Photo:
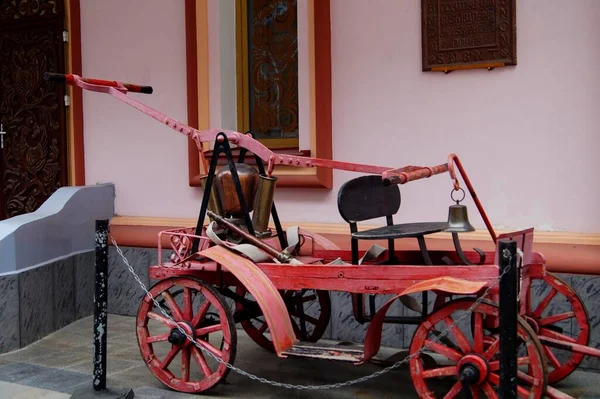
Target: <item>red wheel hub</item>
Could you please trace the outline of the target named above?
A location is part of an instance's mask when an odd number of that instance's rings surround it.
[[[540,330],[538,322],[532,317],[531,317],[528,315],[524,315],[523,317],[530,326],[535,332],[535,333],[539,335],[540,334]]]
[[[192,341],[191,341],[177,328],[172,328],[168,338],[169,342],[174,345],[186,347],[192,345]],[[192,328],[190,324],[184,321],[182,321],[177,323],[177,326],[184,330],[186,334],[190,336],[195,340],[196,337],[194,329]]]
[[[469,374],[472,376],[471,381],[469,381],[471,385],[479,385],[483,383],[487,379],[489,371],[489,367],[486,361],[481,356],[474,354],[470,354],[465,356],[464,356],[458,361],[457,365],[461,373],[462,373],[468,370],[474,374]]]

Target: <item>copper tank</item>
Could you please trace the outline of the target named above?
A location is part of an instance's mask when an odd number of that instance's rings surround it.
[[[222,210],[225,214],[235,218],[243,218],[243,213],[242,208],[239,202],[237,193],[231,172],[228,166],[223,166],[215,176],[215,181],[218,192]],[[249,165],[237,163],[235,165],[244,197],[248,208],[248,212],[252,212],[254,208],[254,201],[259,175],[258,171]]]

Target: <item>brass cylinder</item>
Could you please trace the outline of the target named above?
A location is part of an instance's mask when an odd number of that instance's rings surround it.
[[[212,212],[218,215],[223,216],[223,212],[220,201],[217,195],[217,191],[215,188],[215,180],[213,177],[213,183],[209,198],[208,209]],[[201,187],[206,191],[206,186],[208,175],[206,175],[200,178]],[[214,218],[210,218],[211,221],[214,221]]]
[[[255,231],[258,235],[269,234],[268,225],[274,198],[275,187],[277,178],[260,175],[259,178],[258,185],[254,202],[255,208],[252,218],[252,223]]]

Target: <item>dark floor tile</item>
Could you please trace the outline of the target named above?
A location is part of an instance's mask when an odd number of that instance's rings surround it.
[[[114,360],[112,356],[108,356],[107,360],[106,369],[106,373],[111,375],[115,375],[127,370],[140,366],[140,362],[115,359]],[[93,362],[93,356],[90,356],[89,359],[76,363],[64,367],[68,370],[86,374],[92,376],[94,367]]]
[[[137,387],[134,391],[135,398],[146,399],[181,399],[194,398],[199,395],[181,393],[170,391],[163,388],[159,388],[147,386]]]
[[[14,363],[6,365],[0,367],[0,380],[38,388],[46,389],[59,392],[68,392],[70,387],[84,382],[86,379],[91,381],[91,377],[84,374],[61,369],[23,363]]]
[[[50,367],[57,367],[57,365],[63,368],[68,368],[72,366],[83,362],[87,362],[91,365],[93,361],[93,354],[88,351],[82,352],[83,351],[64,350],[57,353],[53,353],[31,359],[29,362],[33,364]],[[79,371],[78,369],[73,371]]]
[[[43,342],[37,342],[24,348],[4,354],[0,355],[0,359],[5,361],[16,362],[29,362],[34,359],[46,356],[51,356],[60,354],[62,350],[54,348],[50,348],[43,346]]]
[[[73,393],[73,387],[86,382],[92,384],[92,376],[81,373],[66,370],[49,368],[45,368],[42,372],[36,375],[21,380],[19,383],[25,385],[66,393]]]
[[[49,370],[49,369],[40,366],[23,363],[11,363],[0,367],[0,380],[10,382],[21,383],[21,381],[42,373]]]

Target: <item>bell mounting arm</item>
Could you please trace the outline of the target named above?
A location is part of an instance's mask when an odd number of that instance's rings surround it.
[[[439,174],[448,172],[453,182],[455,191],[459,189],[459,184],[454,167],[457,167],[483,219],[495,244],[497,236],[458,157],[454,154],[450,154],[446,163],[430,167],[409,165],[397,168],[324,159],[275,153],[250,135],[234,131],[218,129],[198,130],[159,111],[127,95],[130,92],[150,94],[154,91],[152,87],[114,81],[86,78],[73,74],[60,74],[45,72],[44,80],[59,82],[79,87],[84,90],[108,94],[127,104],[191,139],[196,143],[203,165],[207,165],[204,155],[203,144],[219,139],[223,141],[223,134],[230,143],[250,151],[268,164],[267,173],[270,177],[275,165],[283,165],[308,168],[313,167],[321,167],[363,173],[381,174],[384,184],[402,184]]]

